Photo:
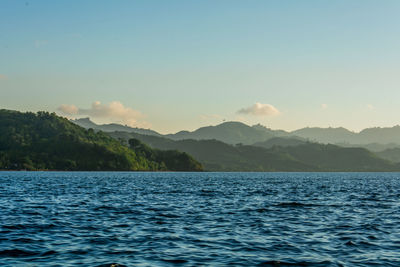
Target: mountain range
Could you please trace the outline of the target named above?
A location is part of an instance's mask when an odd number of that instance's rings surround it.
[[[215,139],[228,144],[236,144],[251,145],[258,142],[264,142],[275,137],[280,137],[293,138],[300,140],[329,144],[337,144],[341,146],[350,146],[348,147],[361,146],[376,151],[381,151],[390,148],[400,146],[400,126],[382,128],[378,127],[365,129],[357,133],[341,127],[337,128],[328,128],[308,127],[289,132],[282,130],[273,130],[258,124],[259,125],[250,126],[240,122],[225,122],[219,125],[202,127],[194,131],[181,131],[174,134],[169,134],[163,135],[155,131],[148,129],[134,128],[117,124],[110,124],[98,125],[94,123],[88,118],[73,120],[73,122],[85,128],[91,128],[107,132],[119,131],[137,133],[146,135],[161,136],[174,140],[182,140],[187,139],[202,140]]]
[[[214,126],[204,127],[192,132],[180,132],[170,135],[163,135],[148,129],[134,128],[117,124],[98,125],[87,119],[72,122],[53,113],[43,112],[36,113],[0,110],[0,169],[13,170],[27,169],[32,170],[106,170],[125,171],[141,170],[164,171],[199,171],[203,170],[210,171],[400,171],[400,149],[392,148],[376,153],[357,147],[343,147],[331,144],[312,142],[308,139],[283,131],[269,129],[260,125],[250,126],[237,122],[229,122]]]
[[[352,132],[344,128],[305,128],[290,132],[279,130],[273,130],[261,125],[250,126],[239,122],[227,122],[214,126],[202,127],[194,131],[181,131],[174,134],[168,134],[164,135],[148,129],[143,129],[114,124],[100,125],[95,124],[87,118],[73,121],[87,127],[91,126],[95,129],[105,131],[112,137],[126,144],[132,139],[139,140],[155,149],[166,150],[176,150],[188,153],[201,163],[207,171],[391,171],[400,170],[400,132],[397,136],[398,126],[390,128],[369,128],[358,133]]]

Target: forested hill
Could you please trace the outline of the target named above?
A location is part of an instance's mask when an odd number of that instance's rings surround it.
[[[90,129],[86,130],[64,118],[45,112],[33,113],[29,112],[25,113],[2,109],[0,113],[0,169],[7,170],[18,170],[22,169],[33,170],[77,170],[100,171],[126,171],[141,170],[146,171],[151,170],[156,171],[160,170],[197,171],[202,170],[202,166],[186,153],[174,151],[160,151],[135,143],[135,147],[131,149],[118,141],[101,132],[96,132]]]

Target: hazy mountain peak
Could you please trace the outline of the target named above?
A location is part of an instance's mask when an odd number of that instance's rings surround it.
[[[213,139],[221,141],[230,144],[236,144],[240,143],[245,144],[252,144],[256,142],[264,141],[274,136],[272,133],[267,131],[257,129],[250,126],[244,123],[236,121],[229,121],[213,126],[207,126],[199,128],[192,132],[182,131],[175,134],[168,135],[166,136],[170,138],[176,140],[190,139],[199,140],[209,140]]]
[[[91,121],[89,117],[85,117],[87,118],[83,118],[71,120],[71,122],[84,128],[91,128],[95,129],[99,126],[97,124],[92,121]]]
[[[93,122],[87,117],[88,118],[83,118],[72,120],[70,121],[84,128],[92,128],[96,130],[100,130],[106,132],[113,132],[117,131],[124,132],[134,132],[147,135],[153,135],[160,136],[160,134],[155,131],[149,129],[135,128],[125,125],[123,125],[116,123],[105,124],[99,125]]]
[[[94,123],[89,119],[91,118],[87,117],[85,118],[74,119],[71,121],[75,121],[76,123],[76,121],[85,122],[90,122]]]
[[[251,127],[246,124],[238,121],[226,121],[228,122],[224,122],[215,126],[210,126],[213,127]]]
[[[266,127],[266,126],[259,123],[257,124],[251,126],[251,127],[256,129],[265,130],[271,130],[271,128]]]

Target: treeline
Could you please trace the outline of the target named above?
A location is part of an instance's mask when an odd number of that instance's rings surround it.
[[[185,153],[174,151],[156,151],[136,141],[137,146],[130,148],[102,132],[96,132],[92,129],[87,130],[70,122],[66,119],[58,116],[54,113],[42,112],[35,113],[29,112],[24,113],[16,111],[0,110],[0,169],[7,170],[50,170],[87,171],[164,171],[168,170],[175,171],[202,171],[202,165]]]

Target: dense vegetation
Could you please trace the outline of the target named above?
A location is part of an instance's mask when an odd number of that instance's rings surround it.
[[[25,169],[30,170],[86,170],[109,171],[154,170],[176,170],[197,171],[202,169],[201,165],[186,154],[175,151],[159,152],[154,152],[144,145],[131,149],[123,145],[118,141],[101,132],[96,132],[92,129],[87,130],[65,119],[46,112],[33,113],[29,112],[25,113],[7,110],[0,110],[0,169],[13,170]],[[152,152],[155,156],[149,157]]]
[[[109,134],[115,138],[121,138],[127,140],[134,138],[138,139],[154,148],[163,149],[175,149],[186,152],[202,163],[205,169],[209,171],[391,171],[400,170],[400,166],[391,163],[362,148],[345,148],[333,145],[328,145],[306,142],[300,142],[296,145],[290,140],[291,145],[285,146],[274,146],[267,148],[245,145],[231,145],[215,140],[193,140],[189,139],[177,141],[161,137],[122,132],[115,132]]]
[[[137,139],[133,138],[128,141],[129,146],[132,150],[136,151],[137,154],[155,162],[158,162],[162,164],[163,169],[178,171],[202,171],[202,165],[185,152],[180,152],[176,150],[164,150],[154,149],[143,143]]]

